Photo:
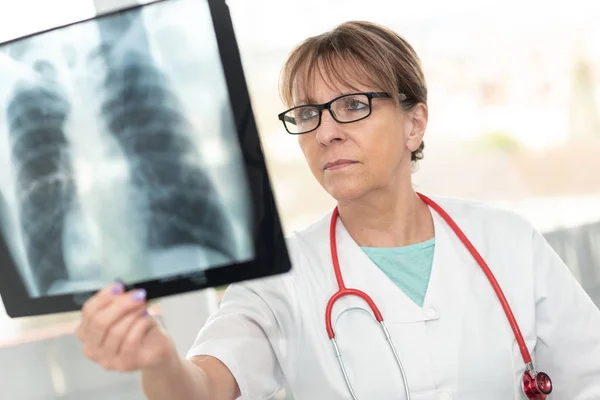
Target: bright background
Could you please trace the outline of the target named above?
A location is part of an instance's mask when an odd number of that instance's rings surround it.
[[[348,19],[364,19],[384,24],[400,33],[413,45],[421,57],[429,86],[430,123],[426,136],[425,157],[415,175],[416,187],[425,193],[470,198],[496,204],[521,213],[544,232],[595,224],[580,240],[592,244],[586,247],[586,265],[570,265],[579,279],[583,281],[582,268],[588,271],[585,282],[600,289],[600,23],[600,2],[596,0],[574,0],[555,2],[528,0],[477,1],[473,0],[368,0],[302,0],[228,0],[230,7],[253,105],[284,227],[287,232],[304,227],[326,212],[334,203],[312,178],[294,137],[287,135],[275,115],[284,109],[278,94],[279,72],[287,55],[296,44],[308,36],[321,33]],[[91,0],[0,0],[0,41],[41,29],[94,15],[94,5]],[[11,321],[0,313],[0,343],[19,343],[54,334],[64,322],[76,320],[75,314]]]

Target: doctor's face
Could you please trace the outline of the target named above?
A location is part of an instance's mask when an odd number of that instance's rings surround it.
[[[324,109],[321,116],[321,122],[316,130],[298,135],[298,140],[312,173],[325,190],[339,202],[350,201],[360,198],[373,192],[384,190],[396,190],[411,182],[411,153],[420,147],[424,130],[423,119],[415,118],[415,112],[404,112],[392,98],[376,97],[371,100],[370,115],[368,98],[361,96],[353,96],[337,101],[331,106],[339,120],[348,119],[356,119],[361,116],[369,116],[356,122],[344,123],[337,122],[328,110]],[[326,103],[343,95],[361,92],[382,92],[378,88],[356,84],[351,88],[344,85],[337,85],[325,80],[328,76],[318,73],[311,85],[299,85],[294,97],[295,105]],[[303,93],[302,87],[310,87],[310,93]],[[314,119],[313,112],[309,117]]]

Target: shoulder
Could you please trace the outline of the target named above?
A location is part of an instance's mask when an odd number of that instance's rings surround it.
[[[318,263],[317,258],[325,252],[329,252],[329,239],[328,234],[329,222],[331,215],[331,210],[319,218],[306,228],[293,231],[285,236],[285,243],[287,251],[291,264],[291,269],[287,272],[267,277],[249,280],[230,285],[230,288],[240,288],[251,291],[264,297],[285,295],[286,296],[293,296],[297,289],[298,283],[307,281],[307,275],[311,275],[307,269],[311,270],[317,267]]]
[[[329,229],[331,216],[333,210],[330,210],[316,220],[311,224],[305,228],[291,232],[286,238],[286,242],[292,259],[292,263],[301,261],[307,258],[313,256],[315,252],[319,252],[321,248],[329,249]]]
[[[536,231],[531,222],[522,215],[514,211],[476,200],[447,197],[437,196],[428,196],[437,203],[453,218],[460,227],[466,230],[474,230],[479,233],[484,232],[497,235],[502,233],[516,235],[522,238],[522,235],[531,237]]]

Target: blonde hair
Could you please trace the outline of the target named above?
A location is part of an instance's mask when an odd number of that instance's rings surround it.
[[[354,89],[356,84],[375,87],[390,94],[403,110],[409,111],[418,103],[427,104],[427,88],[419,57],[410,44],[395,32],[383,26],[364,21],[349,21],[328,32],[306,39],[291,52],[282,70],[280,81],[280,91],[283,102],[289,107],[294,106],[294,92],[301,84],[303,93],[310,94],[312,78],[316,69],[322,78],[324,70],[334,82],[331,84],[341,84]],[[410,159],[414,162],[423,158],[424,142],[413,154]],[[399,93],[406,95],[407,99],[399,102]]]

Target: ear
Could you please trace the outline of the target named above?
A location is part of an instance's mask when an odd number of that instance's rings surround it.
[[[408,134],[406,138],[406,147],[412,152],[416,151],[422,143],[428,121],[428,107],[423,103],[417,103],[411,111],[407,113],[407,120],[409,130],[407,130]]]

